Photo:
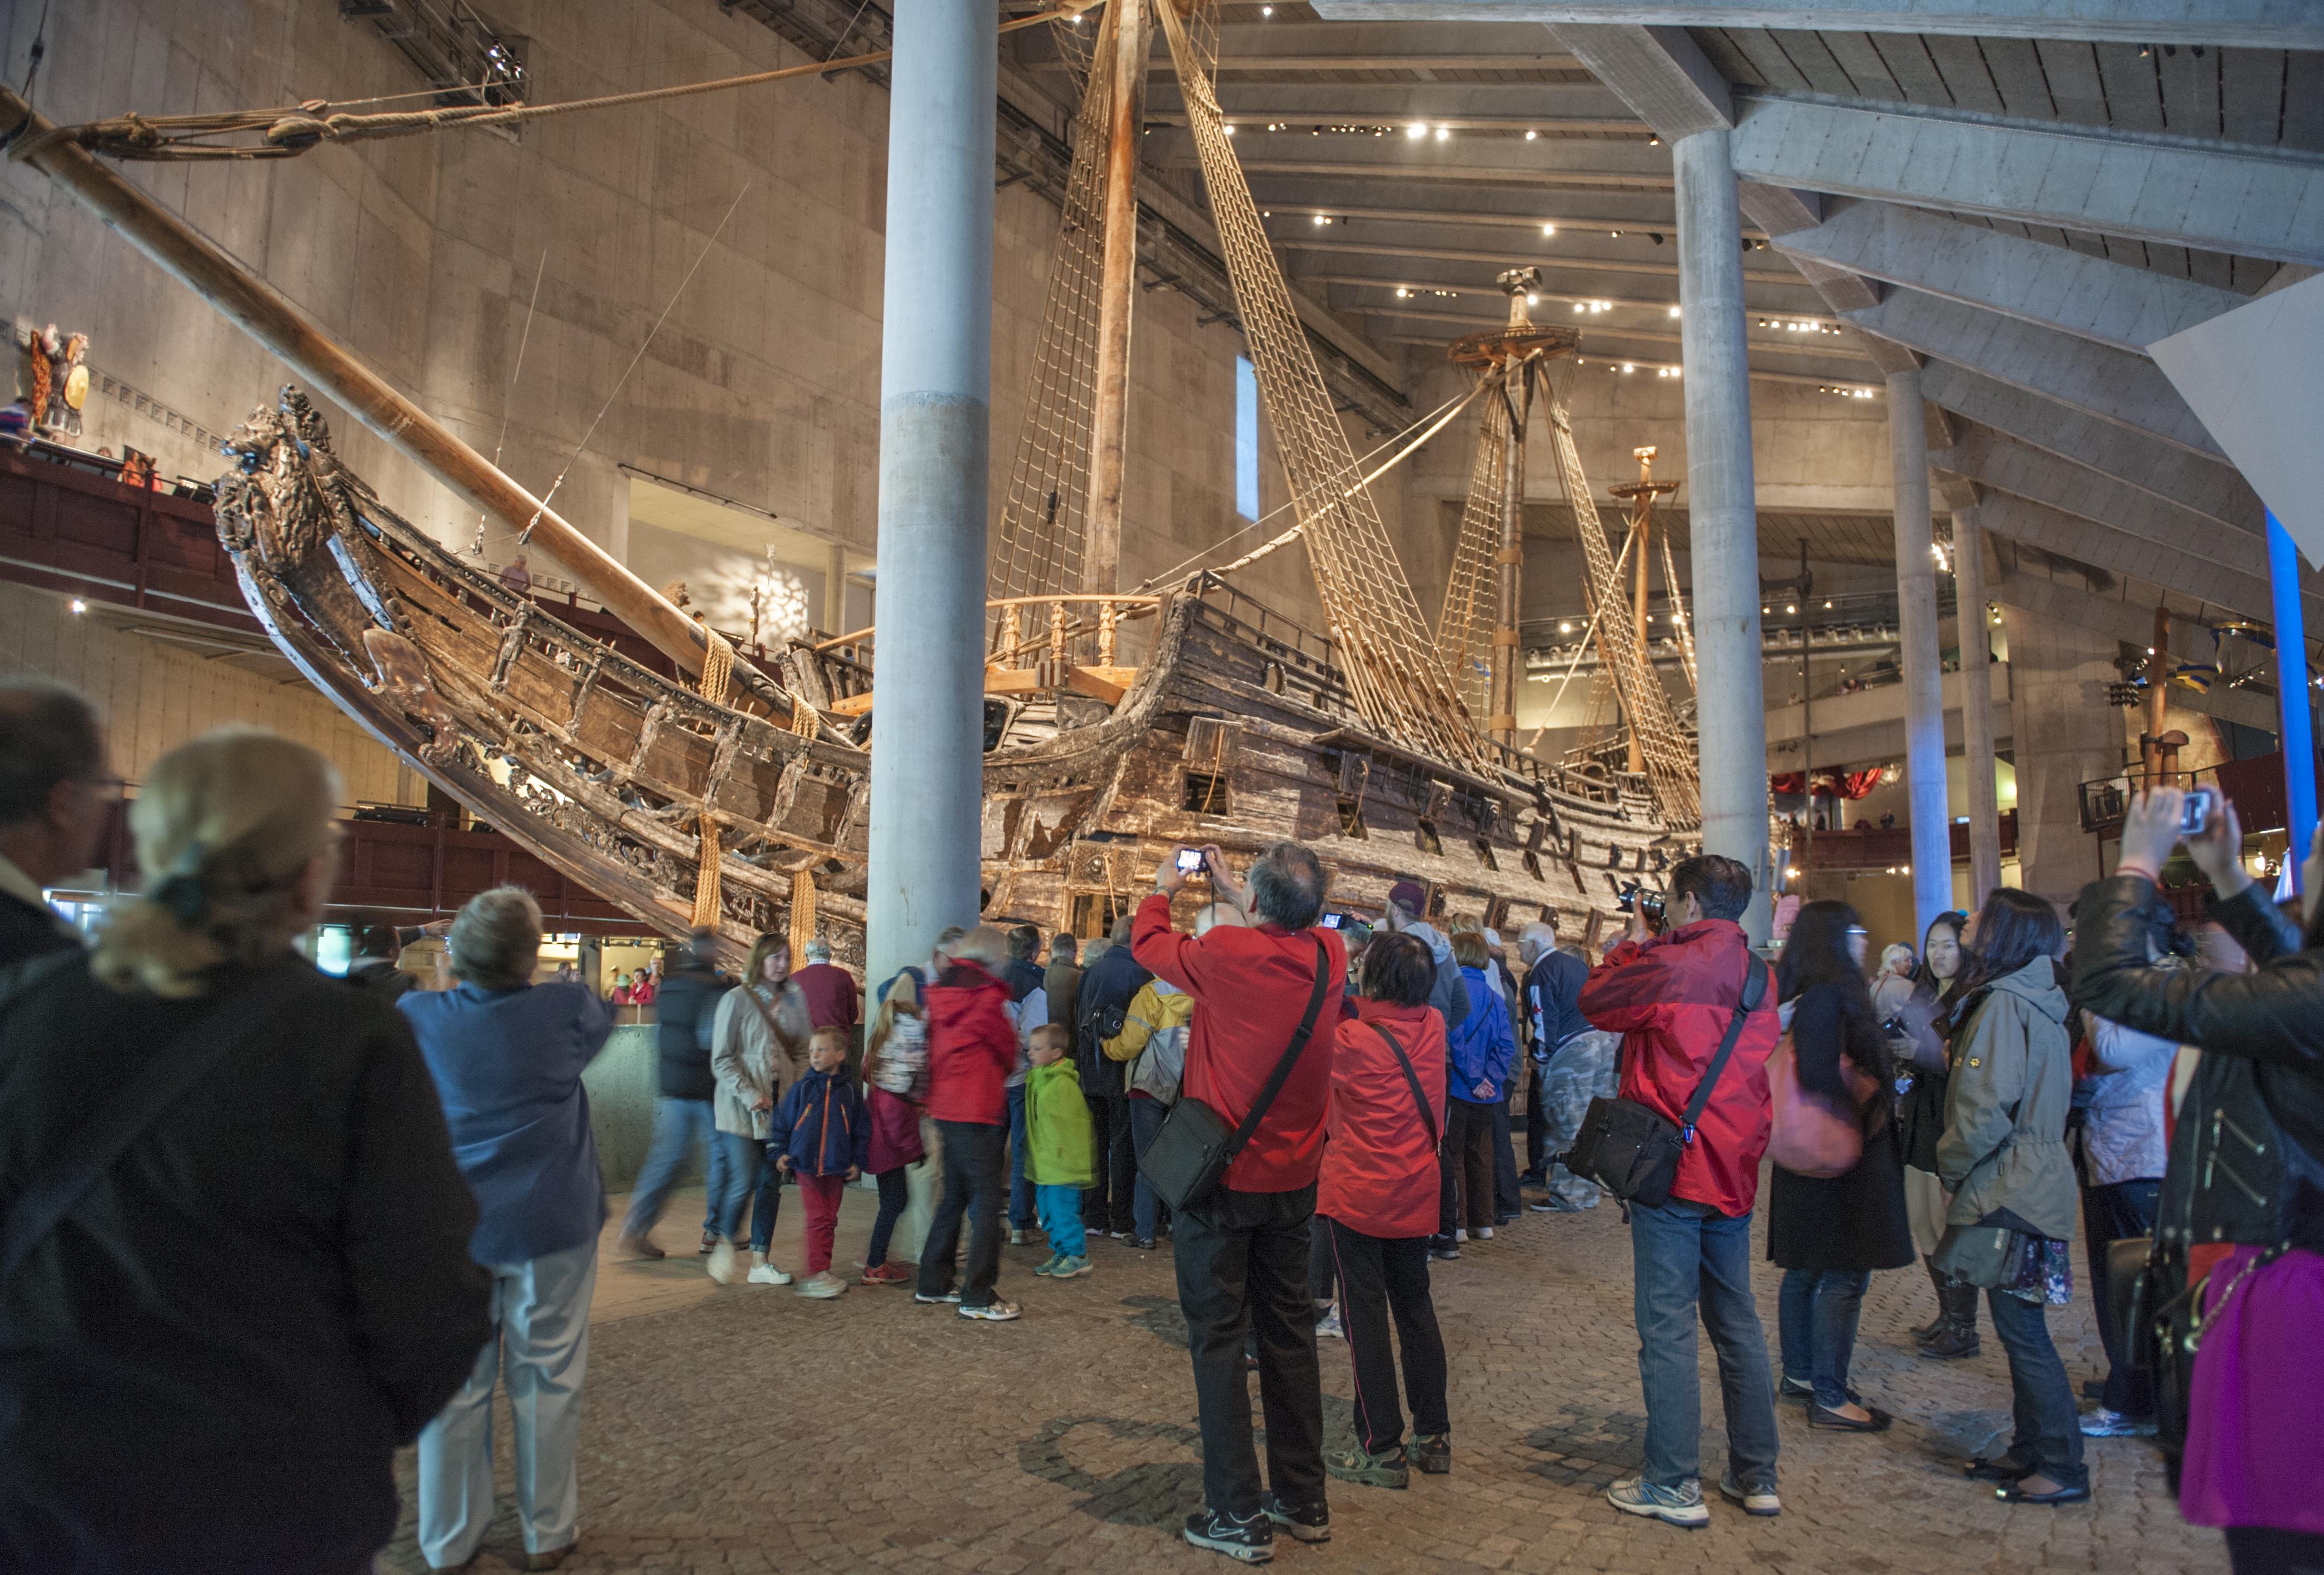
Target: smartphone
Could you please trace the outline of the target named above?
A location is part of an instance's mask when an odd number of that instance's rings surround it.
[[[2200,834],[2209,820],[2218,802],[2217,791],[2208,787],[2199,787],[2188,792],[2182,802],[2178,829],[2181,837],[2191,837]]]
[[[1176,867],[1182,874],[1199,874],[1204,867],[1204,857],[1201,849],[1181,848],[1176,855]]]
[[[1346,915],[1339,913],[1325,913],[1320,922],[1322,927],[1337,931],[1342,927]]]

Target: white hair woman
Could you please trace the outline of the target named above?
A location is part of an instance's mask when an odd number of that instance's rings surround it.
[[[392,1534],[398,1511],[391,1459],[456,1389],[488,1330],[489,1283],[467,1255],[478,1211],[453,1161],[439,1103],[403,1018],[373,994],[319,975],[290,945],[318,920],[334,876],[337,776],[315,752],[271,734],[241,728],[206,735],[152,765],[129,814],[149,892],[117,911],[92,954],[73,950],[32,965],[0,1003],[0,1172],[51,1204],[0,1265],[0,1563],[13,1569],[182,1569],[230,1550],[237,1566],[355,1575]]]
[[[577,1435],[587,1362],[588,1320],[604,1200],[582,1074],[613,1031],[606,1006],[578,982],[535,983],[543,922],[535,898],[522,888],[507,885],[484,892],[463,906],[447,935],[452,989],[408,995],[400,1000],[441,1093],[461,1171],[483,1211],[469,1250],[494,1278],[493,1328],[463,1386],[419,1437],[419,1546],[432,1569],[460,1569],[473,1557],[493,1515],[491,1414],[496,1378],[504,1380],[514,1416],[517,1505],[531,1569],[555,1568],[577,1540]]]

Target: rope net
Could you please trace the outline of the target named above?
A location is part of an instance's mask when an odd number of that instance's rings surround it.
[[[1173,5],[1156,7],[1167,34],[1242,326],[1317,584],[1318,594],[1355,704],[1369,724],[1400,742],[1477,770],[1485,767],[1484,751],[1471,714],[1443,668],[1434,639],[1368,489],[1346,490],[1336,478],[1357,473],[1353,450],[1334,409],[1225,128],[1207,66]]]
[[[1508,403],[1500,396],[1503,375],[1498,371],[1484,375],[1484,396],[1469,484],[1437,626],[1437,658],[1474,715],[1487,710],[1490,635],[1499,619],[1499,581],[1494,561],[1500,534],[1510,425]]]

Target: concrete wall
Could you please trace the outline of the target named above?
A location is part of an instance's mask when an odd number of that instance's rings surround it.
[[[2113,663],[2119,644],[2109,638],[2005,607],[2013,681],[2013,731],[2019,799],[2019,853],[2024,888],[2063,906],[2101,872],[2097,840],[2079,828],[2078,788],[2080,783],[2114,774],[2122,767],[2123,715],[2107,703],[2107,688],[2117,676]]]

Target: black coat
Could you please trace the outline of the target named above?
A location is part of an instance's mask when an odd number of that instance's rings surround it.
[[[1769,1192],[1768,1257],[1784,1270],[1858,1272],[1904,1267],[1915,1261],[1903,1186],[1902,1163],[1889,1119],[1879,1114],[1858,1165],[1840,1176],[1826,1179],[1800,1176],[1774,1166]],[[1844,1047],[1868,1067],[1881,1065],[1877,1031],[1868,1016],[1848,1013],[1839,983],[1810,986],[1798,998],[1791,1026],[1801,1085],[1811,1091],[1849,1097],[1840,1066]]]
[[[0,1570],[355,1570],[355,1554],[384,1543],[398,1515],[391,1459],[456,1392],[490,1334],[490,1279],[467,1253],[479,1212],[454,1163],[436,1089],[401,1014],[369,994],[287,960],[303,973],[291,997],[137,1138],[0,1290]],[[238,986],[228,978],[214,996],[178,1001],[104,988],[78,959],[0,1009],[0,1197],[20,1197],[115,1092],[172,1052],[186,1029]]]
[[[69,925],[52,909],[42,903],[37,907],[7,892],[0,892],[0,967],[71,948],[80,942]]]
[[[1111,1061],[1102,1052],[1102,1036],[1098,1031],[1099,1019],[1110,1009],[1126,1013],[1136,995],[1154,976],[1137,962],[1128,943],[1113,944],[1083,971],[1075,1005],[1076,1064],[1085,1098],[1121,1098],[1127,1097],[1127,1063]]]
[[[2244,975],[2153,968],[2147,961],[2147,939],[2165,914],[2159,892],[2141,876],[2116,876],[2087,885],[2079,903],[2071,995],[2075,1005],[2128,1028],[2194,1045],[2206,1053],[2181,1112],[2157,1218],[2157,1232],[2167,1239],[2268,1243],[2293,1234],[2324,1251],[2324,950],[2301,950],[2301,935],[2255,885],[2209,910],[2257,966]],[[2245,1142],[2256,1116],[2264,1117],[2277,1141]]]
[[[696,1022],[703,1014],[715,1013],[719,1000],[733,984],[713,968],[687,967],[669,971],[656,996],[659,1092],[665,1098],[707,1101],[715,1098],[717,1080],[710,1067],[710,1052],[702,1046]]]

